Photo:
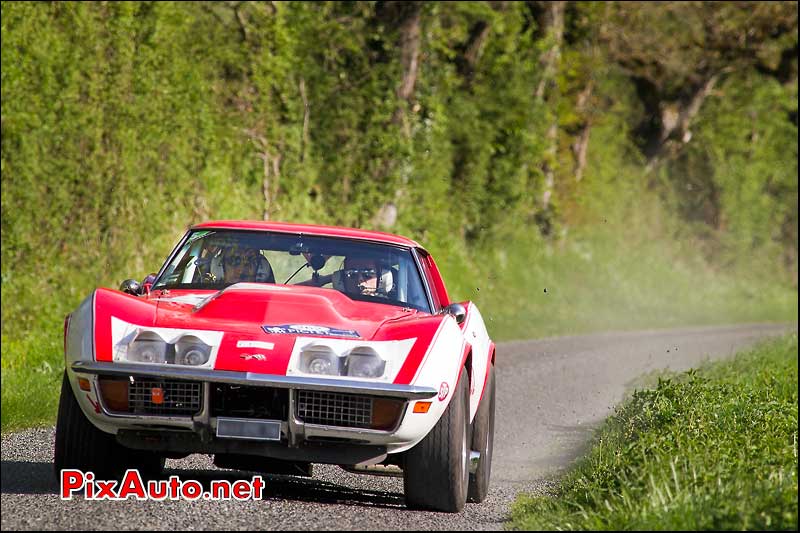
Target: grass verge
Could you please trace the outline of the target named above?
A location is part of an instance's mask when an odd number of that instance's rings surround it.
[[[596,435],[591,451],[561,480],[553,496],[521,496],[513,506],[511,529],[529,530],[798,530],[798,396],[797,335],[793,334],[737,355],[733,360],[717,363],[659,381],[656,389],[636,391]]]

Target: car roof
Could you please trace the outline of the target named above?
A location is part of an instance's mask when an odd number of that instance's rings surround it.
[[[343,227],[266,221],[238,220],[217,220],[209,221],[194,225],[190,229],[234,229],[277,232],[336,237],[373,241],[411,247],[423,248],[413,240],[401,236],[382,232]]]

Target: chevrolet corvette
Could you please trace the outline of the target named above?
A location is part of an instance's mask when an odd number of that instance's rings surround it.
[[[495,348],[477,306],[471,302],[451,302],[435,260],[423,247],[410,239],[385,233],[338,227],[250,221],[212,221],[190,227],[157,273],[140,282],[126,279],[118,290],[98,288],[64,319],[65,370],[61,392],[55,442],[55,469],[81,469],[109,479],[131,469],[158,476],[166,458],[180,458],[195,453],[212,455],[218,467],[278,474],[311,476],[312,463],[335,464],[353,472],[403,477],[406,502],[410,508],[459,512],[467,501],[480,502],[487,497],[491,467],[495,401]]]

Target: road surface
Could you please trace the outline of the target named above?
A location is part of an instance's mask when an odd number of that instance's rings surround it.
[[[552,477],[565,469],[584,452],[593,431],[634,386],[643,384],[647,374],[660,369],[682,370],[698,366],[703,360],[725,358],[765,337],[796,330],[796,326],[764,325],[743,325],[599,334],[499,343],[497,350],[497,409],[495,444],[490,495],[483,504],[468,504],[461,514],[406,511],[404,505],[402,479],[350,474],[336,467],[315,465],[314,478],[266,476],[265,498],[258,501],[87,501],[81,497],[62,502],[52,472],[54,429],[45,427],[2,436],[2,495],[0,524],[3,530],[98,529],[192,530],[201,529],[335,529],[502,530],[515,495],[521,491],[541,493],[552,486]],[[167,461],[168,474],[208,482],[215,479],[248,479],[252,475],[215,468],[207,456],[191,456],[185,459]]]

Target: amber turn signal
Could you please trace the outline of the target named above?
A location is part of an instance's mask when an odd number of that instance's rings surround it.
[[[129,385],[128,380],[124,379],[102,378],[99,379],[99,386],[104,403],[109,410],[120,412],[129,412],[128,393],[128,389]]]
[[[381,430],[392,430],[396,426],[404,406],[405,402],[401,400],[388,399],[382,398],[377,398],[373,400],[372,411],[372,421],[371,428]]]
[[[421,413],[423,414],[428,412],[432,403],[433,402],[427,401],[418,401],[414,406],[413,413]]]
[[[90,392],[91,390],[91,386],[89,380],[85,378],[80,378],[78,379],[79,387],[80,389],[84,391]]]

